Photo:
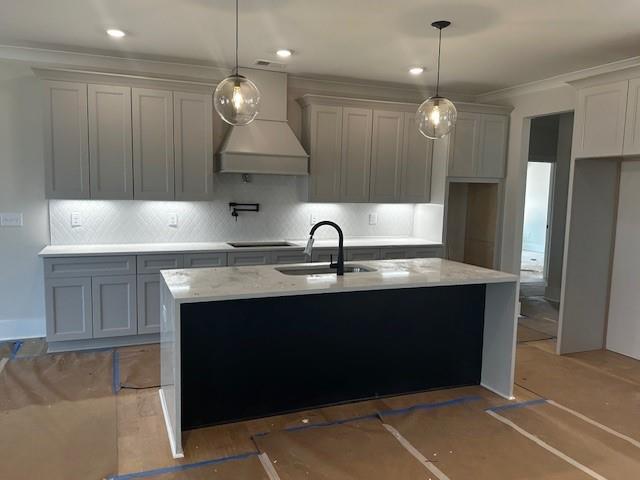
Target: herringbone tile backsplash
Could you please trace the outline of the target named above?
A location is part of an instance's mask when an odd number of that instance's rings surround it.
[[[51,244],[82,244],[254,240],[299,239],[307,237],[310,227],[310,215],[315,215],[318,220],[333,220],[340,224],[347,236],[411,236],[414,232],[414,204],[319,204],[302,202],[297,177],[256,175],[250,183],[242,183],[239,175],[221,175],[216,178],[216,200],[209,202],[117,201],[92,200],[88,201],[50,200]],[[227,205],[232,202],[260,203],[260,213],[241,213],[236,223]],[[80,212],[82,227],[71,227],[71,212]],[[329,229],[320,229],[317,238],[332,238],[336,234]],[[168,227],[169,213],[178,214],[178,227]],[[378,213],[378,225],[369,225],[369,213]]]

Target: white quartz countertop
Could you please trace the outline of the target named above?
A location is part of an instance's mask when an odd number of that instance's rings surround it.
[[[286,240],[294,245],[282,247],[244,247],[240,248],[234,247],[224,242],[191,242],[169,243],[144,243],[110,244],[60,245],[45,246],[38,254],[43,257],[86,256],[117,255],[127,255],[173,253],[222,252],[235,252],[263,250],[269,251],[276,250],[302,250],[306,244],[306,239],[300,240]],[[407,247],[416,246],[441,246],[441,243],[414,237],[355,237],[344,239],[345,248]],[[317,239],[314,244],[314,248],[328,248],[337,246],[337,238],[330,239]],[[279,239],[275,241],[283,241]]]
[[[371,272],[347,273],[341,278],[333,274],[306,276],[286,275],[276,270],[280,265],[167,270],[161,272],[167,287],[177,303],[216,301],[236,299],[328,293],[397,288],[407,288],[496,283],[517,282],[519,277],[511,274],[437,258],[424,259],[348,262],[344,265],[359,265],[376,270]],[[317,266],[322,264],[315,263],[303,265]],[[302,267],[298,263],[295,268]]]

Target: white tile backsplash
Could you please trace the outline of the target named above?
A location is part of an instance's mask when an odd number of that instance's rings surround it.
[[[51,245],[70,244],[223,241],[232,240],[273,240],[287,238],[306,238],[310,229],[310,218],[313,213],[319,220],[333,220],[342,226],[346,236],[412,236],[414,232],[414,211],[416,206],[412,204],[323,204],[300,202],[297,177],[255,175],[250,183],[242,183],[239,175],[219,175],[216,182],[216,200],[211,202],[113,201],[89,200],[50,200]],[[260,203],[260,213],[240,213],[237,223],[231,215],[227,204],[231,202]],[[71,228],[71,212],[80,213],[83,225]],[[319,229],[317,238],[333,238],[336,234],[330,229]],[[178,227],[169,227],[169,214],[178,214]],[[377,213],[377,225],[369,225],[369,213]]]

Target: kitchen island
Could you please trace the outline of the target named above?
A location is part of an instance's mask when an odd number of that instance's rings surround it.
[[[427,390],[478,384],[506,398],[512,398],[516,336],[518,276],[441,259],[416,259],[345,263],[345,276],[321,273],[322,265],[232,267],[211,269],[188,269],[163,271],[161,285],[161,400],[172,450],[175,457],[182,456],[182,431],[207,426],[334,404]]]

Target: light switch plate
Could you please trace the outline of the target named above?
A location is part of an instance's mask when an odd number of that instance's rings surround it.
[[[171,227],[177,228],[178,226],[178,215],[175,213],[169,213],[168,218],[168,226]]]
[[[23,227],[23,213],[0,213],[0,226],[5,227]]]
[[[378,214],[376,213],[370,213],[369,216],[369,225],[377,225],[378,221]]]
[[[72,212],[71,215],[71,226],[74,227],[78,227],[82,226],[82,220],[80,212]]]

